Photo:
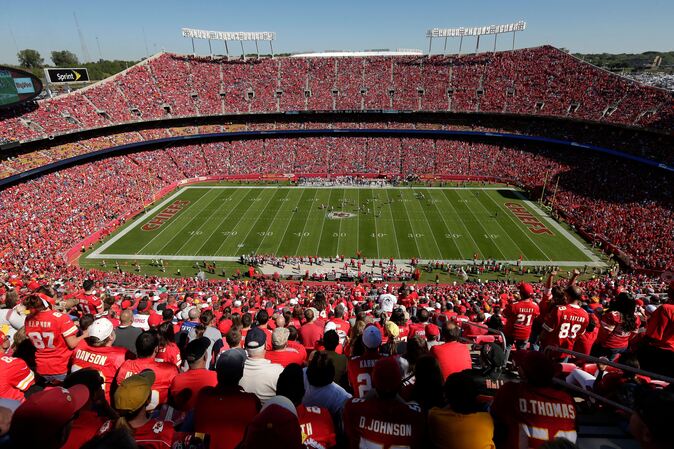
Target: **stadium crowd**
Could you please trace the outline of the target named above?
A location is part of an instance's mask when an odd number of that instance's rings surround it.
[[[577,439],[580,414],[611,406],[573,395],[554,382],[566,381],[621,404],[632,412],[613,410],[615,420],[628,428],[643,448],[671,448],[667,415],[674,403],[674,393],[667,382],[649,376],[543,350],[554,346],[670,376],[674,375],[674,284],[632,275],[577,281],[577,270],[567,279],[552,272],[544,284],[468,283],[453,285],[430,285],[279,282],[263,278],[221,282],[152,279],[99,273],[100,279],[68,277],[55,281],[9,270],[1,272],[0,321],[3,327],[0,379],[0,446],[15,448],[260,448],[273,444],[286,448],[376,447],[445,448],[540,448],[555,442],[572,448]]]
[[[483,176],[521,185],[539,196],[544,185],[547,202],[573,226],[608,251],[624,253],[632,266],[651,269],[670,270],[674,267],[674,208],[672,179],[666,173],[633,164],[577,152],[562,152],[553,148],[500,146],[466,141],[395,138],[318,138],[274,139],[222,142],[150,150],[118,156],[65,169],[7,189],[0,198],[0,205],[7,211],[0,219],[0,251],[18,267],[26,266],[39,272],[60,270],[61,254],[81,240],[99,230],[112,228],[126,212],[142,209],[144,204],[154,199],[154,193],[179,180],[207,176],[260,175],[290,173],[312,173],[318,176],[345,173],[384,174],[392,178],[423,174],[434,176]]]
[[[0,121],[0,138],[10,140],[28,140],[78,130],[138,120],[213,114],[313,110],[410,110],[472,112],[489,112],[559,116],[672,131],[671,94],[665,90],[650,87],[597,68],[553,47],[544,46],[520,50],[457,56],[336,58],[282,58],[241,61],[228,61],[161,53],[105,81],[54,99],[41,101],[38,107],[20,114],[6,113]]]

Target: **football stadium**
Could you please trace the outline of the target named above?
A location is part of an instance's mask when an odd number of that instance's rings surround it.
[[[410,12],[410,21],[394,33],[375,13],[401,21],[405,13],[360,5],[372,14],[361,31],[361,17],[343,25],[351,34],[330,35],[338,19],[307,10],[305,31],[280,5],[263,2],[278,18],[256,17],[213,27],[205,10],[182,17],[168,5],[159,12],[122,0],[119,8],[137,6],[137,15],[110,34],[118,13],[111,5],[86,5],[52,19],[69,31],[57,37],[43,17],[28,25],[21,13],[7,9],[6,48],[0,48],[0,273],[0,446],[11,448],[168,448],[221,449],[280,448],[623,449],[672,449],[670,430],[674,397],[674,51],[644,51],[673,42],[663,19],[674,14],[670,5],[625,6],[635,36],[597,37],[594,27],[579,21],[571,38],[559,25],[569,13],[551,4],[512,8],[532,20],[500,21],[485,10],[483,24]],[[385,41],[419,48],[367,48]],[[463,5],[456,10],[473,18],[476,7]],[[205,1],[210,11],[226,12],[217,2]],[[430,26],[415,31],[421,18]]]

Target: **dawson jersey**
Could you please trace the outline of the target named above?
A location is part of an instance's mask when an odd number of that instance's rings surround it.
[[[67,373],[69,360],[72,352],[66,344],[65,337],[76,336],[78,329],[68,316],[57,312],[45,310],[28,317],[25,323],[25,331],[36,349],[36,371],[42,375],[55,375]]]
[[[577,337],[583,334],[589,323],[589,316],[585,310],[576,305],[571,304],[564,306],[558,306],[552,309],[546,318],[542,328],[548,332],[542,338],[542,347],[549,346],[558,346],[562,348],[572,350]]]
[[[569,394],[563,391],[548,387],[535,387],[520,383],[508,382],[497,393],[491,408],[491,412],[496,422],[505,427],[505,440],[497,443],[497,447],[505,449],[536,449],[547,441],[562,437],[576,443],[576,410],[573,399]]]
[[[24,360],[3,355],[0,359],[0,398],[15,400],[22,402],[24,401],[24,392],[35,383],[34,373],[29,368]]]
[[[385,400],[375,397],[367,399],[352,398],[346,402],[343,413],[345,430],[351,449],[394,449],[398,447],[403,447],[412,449],[421,448],[424,440],[425,424],[424,416],[419,406],[414,403],[406,403],[400,400]]]
[[[533,322],[536,317],[540,314],[538,305],[534,302],[529,300],[509,304],[504,311],[504,317],[507,319],[504,332],[506,336],[515,340],[528,340],[530,336]]]
[[[302,441],[305,447],[317,447],[330,448],[336,446],[336,434],[332,418],[328,409],[314,406],[308,407],[300,404],[297,409],[299,423],[302,431]]]
[[[104,381],[103,387],[105,391],[106,397],[110,402],[110,389],[113,381],[119,369],[127,358],[128,351],[124,348],[111,346],[112,347],[91,347],[85,340],[81,341],[73,352],[71,358],[71,372],[86,368],[91,368],[97,370],[100,374]]]

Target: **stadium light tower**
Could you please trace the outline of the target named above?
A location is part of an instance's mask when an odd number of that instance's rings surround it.
[[[213,56],[211,41],[216,40],[224,41],[224,45],[227,58],[229,60],[229,54],[228,41],[238,41],[241,43],[242,55],[244,62],[246,58],[244,46],[244,41],[255,41],[256,53],[259,60],[260,56],[258,41],[268,41],[270,46],[271,56],[274,57],[272,41],[276,39],[276,32],[227,32],[202,30],[187,28],[182,28],[181,31],[183,37],[191,38],[193,53],[196,55],[194,39],[203,39],[208,40],[209,46],[210,56]]]
[[[508,24],[473,27],[447,28],[446,29],[436,28],[428,29],[425,36],[429,39],[428,56],[430,56],[432,51],[432,44],[433,38],[445,38],[443,54],[446,54],[447,43],[447,39],[456,37],[460,38],[458,55],[461,54],[463,43],[463,37],[476,36],[476,45],[475,54],[479,49],[480,37],[486,35],[494,35],[494,41],[493,52],[496,52],[496,45],[498,34],[513,32],[512,49],[514,51],[515,43],[515,33],[526,30],[526,22],[520,21]]]

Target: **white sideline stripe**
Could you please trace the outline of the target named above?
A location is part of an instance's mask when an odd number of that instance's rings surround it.
[[[367,189],[378,190],[390,189],[391,190],[416,190],[420,189],[427,190],[508,190],[518,191],[515,188],[506,186],[502,187],[479,187],[475,186],[467,187],[435,187],[421,186],[417,187],[385,186],[384,187],[367,185],[357,186],[343,186],[339,185],[329,186],[313,186],[309,185],[291,186],[286,185],[272,186],[251,185],[247,186],[235,185],[231,186],[223,185],[194,185],[192,186],[185,186],[181,189],[295,189],[299,188],[310,189],[356,189],[363,190]]]
[[[594,253],[588,249],[586,245],[581,242],[574,236],[565,229],[555,220],[539,208],[536,204],[525,197],[521,192],[514,190],[516,196],[521,199],[531,207],[535,212],[568,240],[571,244],[575,246],[589,258],[593,262],[601,262],[599,258]]]
[[[238,261],[240,257],[214,256],[187,256],[165,255],[154,255],[100,254],[134,229],[145,222],[167,204],[188,189],[224,189],[237,188],[252,189],[256,188],[265,189],[275,189],[282,188],[295,189],[299,186],[187,186],[178,189],[170,196],[146,213],[146,217],[138,220],[130,225],[91,253],[86,258],[93,259],[154,260],[152,259],[202,261]],[[565,229],[557,222],[542,211],[536,204],[529,200],[516,188],[506,187],[416,187],[416,189],[461,190],[510,190],[528,205],[571,243],[584,253],[592,261],[523,261],[522,266],[574,266],[605,267],[606,265],[582,243]],[[308,186],[304,188],[328,188],[363,189],[367,188],[378,189],[415,189],[408,187],[394,187],[390,186],[382,187],[347,186],[341,187],[333,186],[315,187]],[[472,264],[473,260],[438,260],[437,261],[449,264]],[[512,264],[516,264],[518,261],[503,260],[497,262]],[[404,259],[399,261],[406,263]]]
[[[103,259],[112,260],[116,259],[125,260],[155,260],[159,259],[173,261],[204,261],[227,262],[238,262],[241,257],[233,256],[189,256],[167,255],[144,255],[122,254],[113,254],[97,255],[91,254],[88,258],[97,259]],[[527,266],[569,266],[578,267],[582,266],[595,267],[603,267],[606,265],[602,262],[572,261],[549,261],[523,261],[520,265]],[[440,262],[452,265],[472,265],[474,261],[471,259],[462,260],[422,259],[418,262],[422,265],[431,262]],[[515,265],[520,261],[516,260],[497,260],[498,263],[506,263],[511,265]],[[394,259],[394,263],[401,264],[409,264],[410,259]],[[386,263],[390,259],[380,259]],[[329,258],[322,258],[325,260]]]
[[[178,196],[183,193],[184,189],[178,188],[175,193],[167,198],[156,206],[150,211],[146,213],[146,217],[138,220],[114,236],[113,238],[106,242],[89,255],[87,258],[95,258],[108,248],[128,233],[153,216],[156,212]]]

